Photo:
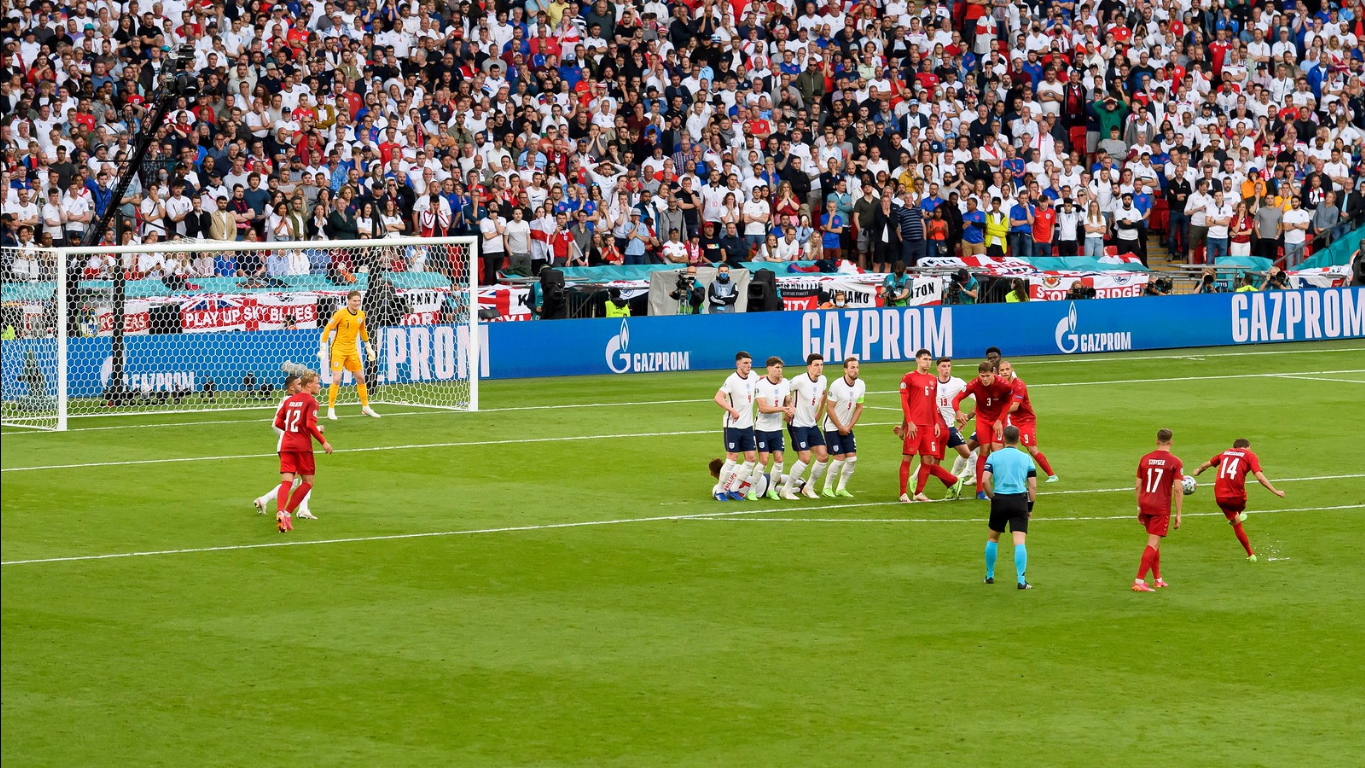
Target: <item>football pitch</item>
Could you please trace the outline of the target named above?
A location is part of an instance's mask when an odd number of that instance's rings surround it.
[[[1039,439],[1062,482],[1041,487],[1028,542],[1030,593],[1014,589],[1008,535],[1000,546],[999,584],[982,584],[986,501],[896,504],[900,365],[864,365],[869,390],[851,499],[715,503],[705,464],[720,454],[720,411],[711,401],[726,371],[484,382],[479,414],[389,409],[375,422],[348,405],[327,432],[338,453],[320,457],[312,520],[281,536],[250,502],[279,481],[267,411],[76,419],[69,434],[2,434],[3,760],[16,766],[185,765],[967,766],[1362,765],[1365,615],[1360,532],[1365,513],[1365,345],[1358,341],[1013,360],[1039,415]],[[1185,522],[1162,546],[1162,572],[1172,587],[1149,595],[1129,591],[1146,538],[1133,509],[1133,471],[1165,426],[1188,470],[1246,436],[1284,500],[1249,482],[1248,533],[1261,561],[1250,564],[1211,498],[1212,472],[1186,504]],[[959,355],[954,374],[970,379],[977,358]]]

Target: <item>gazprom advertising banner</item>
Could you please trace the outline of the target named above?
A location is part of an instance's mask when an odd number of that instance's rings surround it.
[[[791,364],[816,351],[832,361],[855,355],[865,362],[908,361],[920,347],[939,355],[975,358],[994,344],[1013,357],[1365,337],[1365,288],[1350,288],[1058,302],[837,310],[498,323],[481,325],[480,375],[485,378],[514,378],[562,375],[622,374],[731,368],[736,350],[749,351],[758,366],[775,354]],[[126,336],[125,384],[135,391],[183,394],[202,391],[210,379],[217,392],[278,381],[285,360],[317,367],[318,330],[295,330]],[[461,379],[468,376],[467,341],[463,327],[414,325],[382,329],[376,342],[380,357],[377,372],[382,382],[399,383]],[[54,341],[19,339],[2,343],[4,392],[24,394],[36,378],[55,395]],[[71,398],[94,397],[104,390],[114,369],[109,337],[70,339],[69,388]]]
[[[922,347],[940,355],[976,358],[989,346],[1001,346],[1009,355],[1031,356],[1365,337],[1365,288],[1333,289],[1009,304],[773,312],[746,314],[579,320],[490,325],[490,368],[493,378],[723,369],[733,366],[733,354],[741,348],[753,355],[759,367],[767,356],[780,356],[789,364],[815,351],[834,361],[853,355],[866,362],[907,361]]]

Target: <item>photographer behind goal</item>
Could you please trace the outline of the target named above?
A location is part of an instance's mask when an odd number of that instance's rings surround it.
[[[980,284],[970,273],[966,268],[958,270],[946,284],[942,300],[944,304],[973,304],[977,303],[980,290]]]

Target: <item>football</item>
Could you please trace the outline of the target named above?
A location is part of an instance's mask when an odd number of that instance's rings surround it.
[[[1184,495],[1189,495],[1194,494],[1198,486],[1196,479],[1188,475],[1184,475],[1182,482],[1182,487]]]

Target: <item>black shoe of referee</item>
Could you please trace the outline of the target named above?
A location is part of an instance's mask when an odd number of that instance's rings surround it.
[[[993,577],[987,577],[984,579],[984,583],[989,584],[993,584],[996,582],[995,581]]]
[[[1022,590],[1030,590],[1034,588],[1033,585],[1026,582],[1021,582],[1017,584],[1017,589]]]

